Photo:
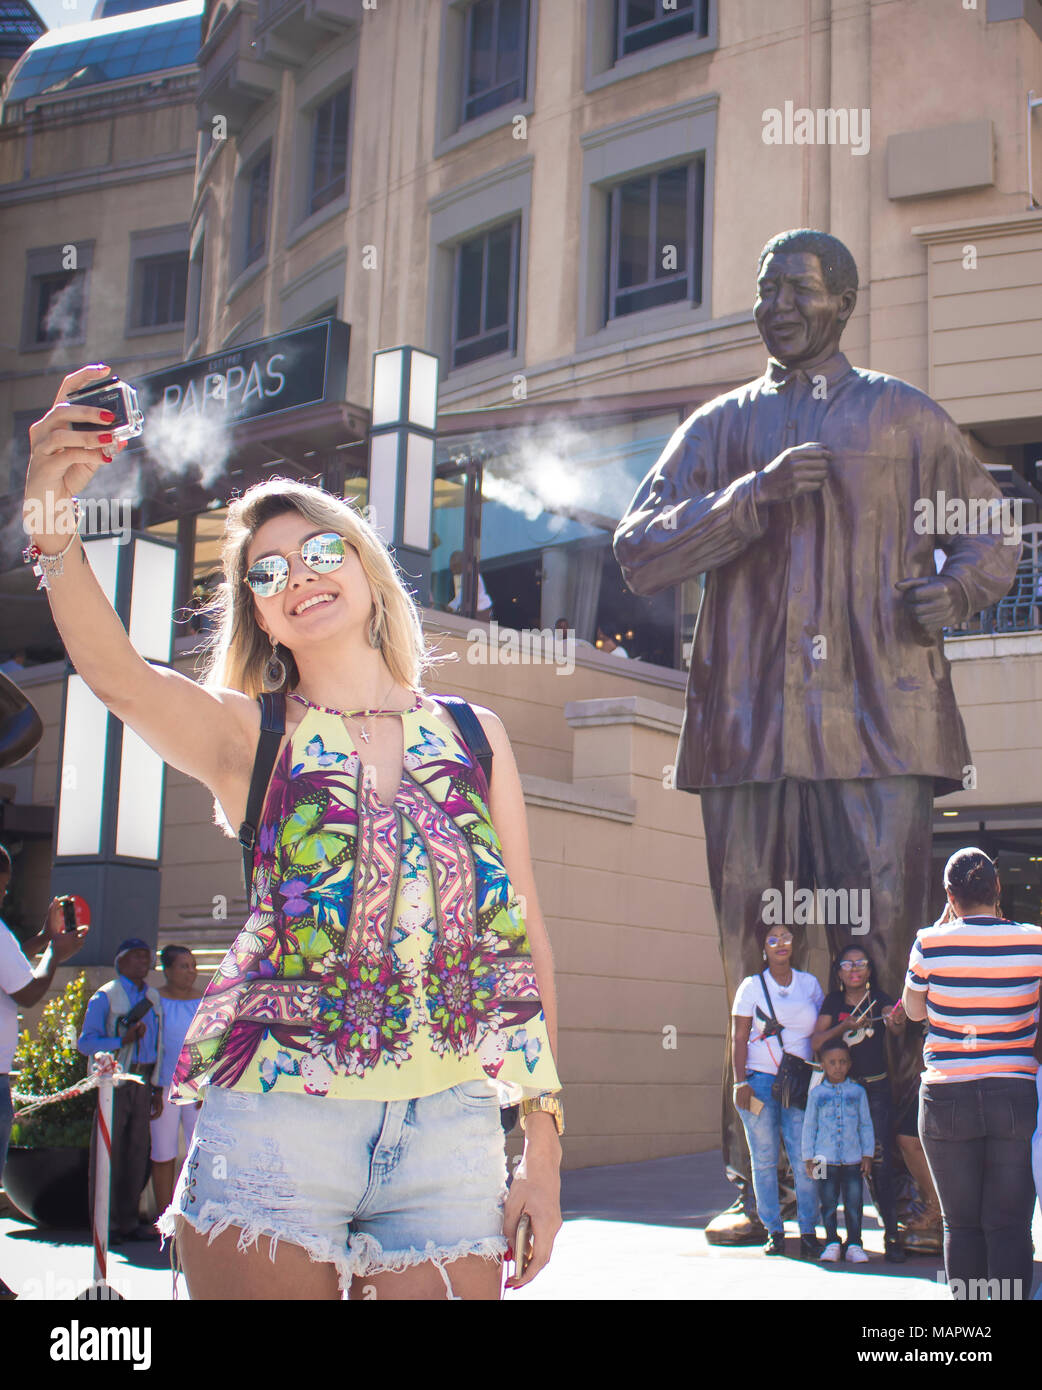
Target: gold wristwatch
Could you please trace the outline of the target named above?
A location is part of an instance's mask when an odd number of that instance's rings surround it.
[[[563,1108],[558,1093],[547,1093],[523,1099],[520,1104],[519,1122],[523,1132],[527,1115],[537,1111],[542,1111],[550,1114],[553,1118],[558,1135],[564,1135],[564,1125]]]

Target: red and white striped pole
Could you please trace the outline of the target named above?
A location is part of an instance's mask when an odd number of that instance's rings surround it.
[[[107,1275],[111,1174],[111,1145],[113,1102],[113,1075],[116,1069],[116,1057],[108,1053],[98,1053],[93,1056],[93,1071],[97,1077],[98,1099],[95,1124],[96,1128],[93,1216],[94,1275],[92,1285],[81,1295],[81,1299],[101,1300],[122,1299],[121,1295],[107,1283]]]
[[[102,1063],[99,1069],[98,1100],[96,1118],[97,1133],[93,1215],[94,1285],[107,1284],[107,1263],[109,1230],[112,1116],[113,1110],[113,1086],[110,1070]],[[96,1056],[94,1065],[98,1066],[101,1056]],[[112,1054],[103,1054],[110,1061]]]

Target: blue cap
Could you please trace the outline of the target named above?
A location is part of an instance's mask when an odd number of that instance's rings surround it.
[[[114,958],[114,963],[118,964],[120,957],[125,953],[134,949],[146,949],[152,956],[152,949],[147,942],[139,938],[128,938],[122,942],[118,948]]]

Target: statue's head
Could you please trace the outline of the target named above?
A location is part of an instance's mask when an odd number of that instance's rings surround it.
[[[765,245],[759,259],[756,301],[754,307],[756,323],[770,355],[789,367],[823,359],[838,350],[839,340],[856,303],[858,283],[857,267],[847,247],[831,234],[809,229],[793,229],[778,234]]]

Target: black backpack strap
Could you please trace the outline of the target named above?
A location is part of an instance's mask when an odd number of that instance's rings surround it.
[[[450,695],[436,695],[430,697],[445,706],[450,710],[458,725],[470,753],[484,771],[486,782],[491,786],[493,752],[486,735],[477,716],[467,701],[461,697]]]
[[[243,848],[244,883],[248,904],[252,907],[252,878],[253,874],[252,855],[256,840],[257,826],[262,812],[265,795],[286,723],[286,698],[284,692],[264,693],[258,697],[261,707],[261,728],[246,809],[246,817],[240,826],[239,841]]]

